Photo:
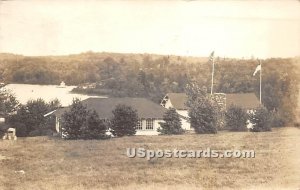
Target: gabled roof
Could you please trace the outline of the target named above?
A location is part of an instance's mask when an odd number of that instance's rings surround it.
[[[167,95],[169,99],[171,102],[171,103],[175,109],[180,110],[184,110],[189,108],[185,105],[185,104],[187,100],[188,97],[187,96],[185,93],[168,93]]]
[[[226,109],[230,107],[231,105],[235,105],[244,109],[252,109],[256,108],[260,106],[260,103],[258,99],[254,93],[240,93],[238,94],[226,94]]]
[[[151,101],[144,98],[89,98],[87,99],[82,101],[83,105],[85,105],[88,109],[93,110],[95,110],[101,118],[110,118],[113,116],[112,112],[118,104],[124,104],[128,106],[130,106],[134,109],[137,110],[139,118],[156,118],[160,119],[163,118],[163,115],[166,110],[166,109],[159,105]],[[57,116],[60,117],[64,112],[69,110],[69,106],[58,110],[53,113]]]
[[[235,105],[244,109],[253,109],[259,107],[260,103],[258,99],[254,93],[238,93],[234,94],[226,94],[226,109],[230,107],[228,106]],[[186,103],[188,97],[187,96],[185,93],[168,93],[167,95],[171,103],[175,109],[180,110],[187,109],[189,108],[185,105],[185,101]]]

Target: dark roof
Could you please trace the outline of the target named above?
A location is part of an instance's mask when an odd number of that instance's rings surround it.
[[[226,108],[229,108],[229,106],[234,105],[238,106],[244,109],[252,109],[256,108],[260,106],[260,103],[258,99],[254,93],[241,93],[237,94],[226,94]]]
[[[169,99],[171,102],[171,103],[175,109],[180,110],[184,110],[189,108],[185,105],[185,104],[187,100],[188,97],[187,96],[185,93],[168,93],[167,95]]]
[[[130,106],[134,109],[137,110],[139,118],[159,118],[157,119],[163,118],[163,115],[166,110],[166,109],[159,105],[151,101],[144,98],[89,98],[87,99],[82,101],[83,105],[87,106],[88,109],[93,110],[94,110],[99,114],[100,118],[109,118],[113,117],[112,112],[118,104],[124,104],[128,106]],[[61,108],[54,112],[55,115],[59,117],[66,111],[69,110],[69,106],[65,108]]]
[[[231,105],[235,105],[245,109],[253,109],[259,107],[260,103],[258,99],[254,93],[237,93],[235,94],[226,94],[226,109]],[[167,96],[168,96],[170,101],[174,108],[180,110],[184,109],[188,109],[189,108],[185,105],[185,101],[186,103],[188,97],[187,96],[185,93],[168,93]]]

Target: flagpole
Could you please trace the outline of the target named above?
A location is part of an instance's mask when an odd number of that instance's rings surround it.
[[[212,80],[211,85],[211,96],[213,93],[213,88],[214,74],[214,56],[212,56],[212,66],[213,64],[212,69],[212,79],[211,82]]]
[[[259,60],[260,64],[260,68],[261,66],[260,71],[260,104],[262,104],[262,67],[261,60]]]

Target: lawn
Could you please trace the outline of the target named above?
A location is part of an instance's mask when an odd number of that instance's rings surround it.
[[[6,141],[0,140],[0,189],[76,189],[122,189],[126,190],[171,189],[278,189],[300,189],[300,128],[287,127],[263,133],[237,132],[221,132],[215,135],[204,135],[188,134],[176,136],[139,136],[119,138],[107,140],[80,140],[68,141],[47,137],[20,138],[16,141]],[[130,147],[142,147],[146,149],[181,149],[196,150],[209,148],[219,150],[240,149],[255,150],[256,158],[165,158],[153,159],[149,161],[143,158],[128,158],[125,150]]]

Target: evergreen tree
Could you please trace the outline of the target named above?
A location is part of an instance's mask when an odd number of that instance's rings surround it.
[[[271,131],[271,116],[267,109],[263,107],[261,107],[256,110],[255,111],[255,112],[250,115],[250,120],[253,125],[253,128],[250,130],[253,132],[258,132]]]
[[[25,105],[19,105],[16,114],[9,115],[7,118],[7,121],[10,126],[15,127],[17,132],[17,136],[35,136],[53,134],[51,133],[55,130],[53,126],[55,125],[55,121],[54,117],[44,117],[44,115],[55,109],[53,101],[48,103],[41,99],[36,99],[38,100],[32,100],[28,101]],[[55,105],[60,105],[59,101],[55,99]]]
[[[10,92],[6,90],[1,90],[0,93],[0,114],[4,116],[7,116],[11,114],[16,111],[17,111],[19,104],[19,103],[16,99],[16,97]]]
[[[83,137],[86,139],[102,139],[106,137],[105,133],[107,128],[103,120],[100,119],[99,116],[95,110],[90,112],[89,111],[87,118],[87,127],[84,133],[85,136]]]
[[[111,121],[111,127],[113,135],[119,137],[128,135],[129,136],[134,135],[136,132],[136,126],[138,122],[138,116],[137,111],[132,108],[132,107],[120,104],[116,106],[116,107],[113,111],[113,117]]]
[[[79,99],[74,99],[69,111],[64,113],[62,116],[62,132],[63,136],[67,139],[77,139],[82,138],[84,137],[84,133],[87,129],[87,117],[89,112],[88,112],[87,108],[83,105]]]
[[[180,134],[184,133],[184,131],[181,126],[182,125],[181,122],[179,115],[174,108],[169,108],[169,110],[164,114],[163,118],[164,122],[160,123],[161,127],[161,128],[158,129],[158,132],[161,132],[161,134],[165,134],[169,135],[174,134]]]
[[[246,131],[247,129],[246,124],[248,117],[248,113],[247,115],[246,111],[239,107],[232,105],[231,105],[225,114],[226,128],[232,131]]]
[[[189,108],[189,114],[191,126],[192,127],[194,128],[196,133],[217,133],[217,121],[218,107],[214,99],[207,95],[207,91],[203,88],[201,89],[198,85],[192,84],[193,85],[188,85],[186,89],[187,91],[188,98],[187,105]]]

